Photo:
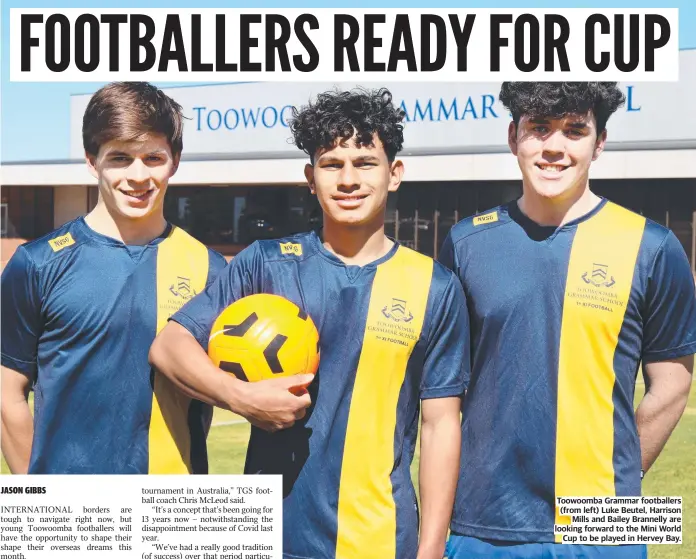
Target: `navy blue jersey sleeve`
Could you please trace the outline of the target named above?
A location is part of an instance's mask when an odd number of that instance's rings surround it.
[[[209,335],[213,324],[220,313],[228,306],[238,299],[255,293],[256,280],[262,271],[261,254],[258,246],[255,242],[237,255],[231,262],[204,291],[192,299],[169,319],[180,324],[192,333],[203,348],[207,351]]]
[[[646,314],[644,318],[643,361],[653,362],[673,359],[696,353],[696,289],[693,276],[685,252],[674,234],[670,230],[658,252],[650,275],[646,296]]]
[[[454,244],[453,243],[451,230],[446,237],[440,250],[438,254],[438,260],[446,267],[456,273],[455,264]]]
[[[464,392],[468,384],[470,373],[469,318],[463,289],[454,274],[450,274],[450,278],[434,317],[430,337],[426,351],[420,391],[421,399],[459,396]]]
[[[207,286],[213,283],[227,265],[227,261],[223,255],[211,249],[208,249],[209,255],[209,264],[208,275],[206,285]]]
[[[1,308],[2,330],[1,341],[2,365],[15,370],[35,380],[37,365],[37,352],[38,340],[43,328],[38,273],[34,263],[25,248],[19,247],[2,272],[1,289]]]

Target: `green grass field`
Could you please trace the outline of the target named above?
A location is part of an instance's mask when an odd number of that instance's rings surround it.
[[[685,413],[660,457],[644,480],[643,494],[647,496],[682,496],[684,501],[682,518],[683,544],[678,546],[670,545],[650,546],[649,555],[650,559],[677,559],[696,557],[696,476],[693,472],[693,467],[696,456],[696,382],[692,388],[690,401]],[[212,428],[208,439],[210,468],[210,474],[238,474],[242,472],[249,431],[249,425],[227,411],[216,409]],[[411,469],[414,482],[417,486],[418,452]],[[10,473],[4,460],[2,460],[2,473]],[[636,405],[640,400],[642,394],[640,385],[636,399]]]

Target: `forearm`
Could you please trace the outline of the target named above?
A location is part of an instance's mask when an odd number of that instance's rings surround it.
[[[636,421],[640,442],[642,462],[642,469],[647,472],[661,452],[684,411],[688,398],[688,390],[671,394],[667,393],[653,394],[648,390],[636,411]]]
[[[458,414],[451,417],[443,417],[433,424],[424,422],[421,433],[421,451],[419,477],[421,504],[421,523],[418,559],[439,558],[443,557],[448,527],[451,517],[459,470],[461,431]]]
[[[292,377],[264,380],[253,383],[242,382],[233,375],[225,372],[215,366],[193,336],[183,326],[171,321],[157,337],[150,350],[149,359],[151,364],[174,383],[182,391],[193,398],[240,414],[256,426],[271,432],[288,427],[304,416],[311,400],[306,388],[314,378],[313,374],[297,375]]]
[[[2,445],[2,452],[11,472],[15,474],[27,474],[29,465],[33,435],[33,420],[28,402],[24,400],[19,402],[2,402],[2,430],[0,434]]]
[[[151,364],[161,373],[170,379],[181,391],[198,400],[228,410],[237,411],[242,382],[215,366],[195,338],[179,324],[169,323],[156,339],[151,348],[149,358]]]

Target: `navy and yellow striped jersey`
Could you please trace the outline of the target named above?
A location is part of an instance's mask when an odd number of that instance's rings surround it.
[[[515,202],[456,224],[444,244],[440,260],[459,275],[466,293],[471,325],[472,371],[463,410],[461,468],[451,530],[478,538],[525,542],[554,542],[553,524],[567,519],[556,517],[555,496],[636,496],[641,492],[641,454],[633,404],[638,364],[667,360],[696,353],[696,309],[694,280],[682,246],[668,229],[603,199],[591,213],[558,228],[538,226],[522,213]]]
[[[2,273],[2,365],[29,376],[34,386],[34,434],[29,473],[127,474],[207,472],[205,437],[211,418],[211,408],[176,391],[166,378],[152,372],[148,362],[148,351],[157,333],[166,323],[169,316],[213,280],[226,263],[225,258],[203,246],[179,228],[169,226],[163,235],[144,246],[131,246],[93,231],[81,217],[46,236],[20,246]]]
[[[244,472],[251,474],[282,474],[284,483],[284,553],[287,558],[403,559],[416,557],[418,534],[418,513],[416,496],[409,472],[417,437],[420,399],[461,396],[467,377],[468,345],[460,342],[467,337],[467,314],[461,286],[452,272],[431,259],[397,244],[383,257],[363,267],[347,265],[325,248],[315,232],[275,241],[258,241],[238,255],[216,281],[172,318],[192,332],[205,349],[214,319],[224,308],[241,297],[261,292],[283,295],[309,314],[318,328],[320,339],[320,362],[318,372],[309,389],[313,402],[305,418],[289,429],[272,434],[253,427]]]

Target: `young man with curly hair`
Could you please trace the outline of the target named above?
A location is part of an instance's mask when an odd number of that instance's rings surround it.
[[[223,399],[235,410],[234,394],[243,383],[212,365],[204,350],[213,321],[219,312],[238,298],[259,292],[279,294],[293,301],[312,317],[320,332],[321,365],[309,389],[313,404],[305,416],[290,417],[284,424],[258,423],[252,430],[244,472],[284,475],[284,556],[288,558],[395,559],[442,558],[454,498],[459,456],[459,410],[469,362],[468,345],[459,342],[468,337],[467,313],[461,286],[452,271],[388,238],[383,231],[388,193],[400,188],[404,167],[396,157],[403,144],[402,112],[394,106],[388,90],[321,93],[315,103],[295,112],[291,126],[296,145],[309,155],[305,176],[323,211],[323,230],[276,240],[258,241],[243,251],[215,283],[176,314],[152,346],[151,357],[156,366],[191,395],[214,404]],[[422,412],[420,487],[422,514],[420,540],[418,506],[409,470],[417,438],[420,401]]]
[[[639,496],[642,476],[656,459],[686,407],[696,346],[696,307],[694,286],[686,256],[673,232],[596,195],[590,190],[589,169],[605,148],[607,120],[625,100],[616,83],[507,83],[503,84],[499,98],[512,115],[507,141],[522,170],[522,198],[456,224],[444,244],[440,260],[457,273],[467,294],[471,327],[472,373],[463,409],[461,468],[448,548],[448,558],[645,558],[646,546],[559,545],[563,534],[554,534],[554,525],[569,525],[570,517],[560,515],[555,498],[570,496]],[[633,406],[637,369],[642,361],[647,391],[634,414]]]

